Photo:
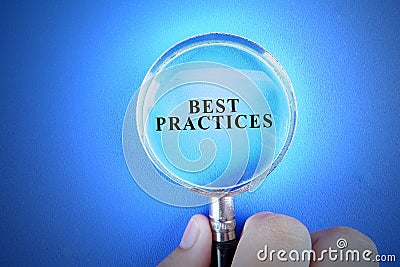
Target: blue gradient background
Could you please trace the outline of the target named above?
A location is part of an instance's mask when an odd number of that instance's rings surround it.
[[[148,197],[132,180],[122,154],[121,131],[125,109],[148,69],[158,56],[176,42],[200,33],[215,31],[229,32],[247,37],[266,47],[283,65],[292,81],[297,97],[299,113],[298,128],[291,148],[281,164],[255,193],[247,193],[236,198],[236,210],[240,231],[246,217],[263,210],[287,214],[303,221],[310,231],[337,225],[351,226],[369,235],[376,243],[381,253],[399,253],[400,243],[399,211],[400,105],[400,5],[398,1],[366,1],[304,2],[297,4],[293,2],[225,1],[211,4],[201,1],[130,2],[78,1],[67,3],[44,2],[2,4],[0,18],[1,104],[0,265],[14,266],[33,265],[131,265],[140,266],[156,264],[178,244],[187,222],[194,213],[207,214],[207,207],[186,209],[168,206]],[[137,159],[138,165],[145,159]]]

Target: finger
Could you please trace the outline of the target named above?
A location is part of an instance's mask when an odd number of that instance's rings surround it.
[[[289,259],[289,252],[293,250],[301,251],[311,249],[311,241],[309,233],[307,229],[302,223],[295,219],[287,216],[264,212],[253,215],[247,220],[244,227],[243,232],[234,257],[232,266],[271,266],[275,267],[280,266],[308,266],[310,261],[300,261],[294,262],[293,259]],[[286,252],[278,252],[281,250]]]
[[[209,267],[211,260],[211,232],[208,219],[205,216],[197,214],[192,217],[189,222],[182,237],[181,241],[178,247],[157,266],[164,267],[185,267],[189,266],[200,267]]]
[[[372,261],[378,253],[376,246],[371,239],[357,230],[347,227],[336,227],[317,231],[311,233],[312,242],[316,257],[312,262],[310,266],[313,267],[326,267],[333,266],[337,267],[344,266],[379,266],[379,263]],[[367,261],[369,257],[371,261]]]

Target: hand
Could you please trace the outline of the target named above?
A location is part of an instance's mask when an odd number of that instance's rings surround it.
[[[316,231],[310,234],[305,226],[296,219],[287,216],[264,212],[251,216],[246,222],[231,266],[306,266],[317,267],[340,266],[379,266],[378,262],[368,262],[363,259],[363,252],[369,250],[364,256],[374,259],[377,252],[374,242],[365,235],[354,229],[346,227],[337,227]],[[158,265],[162,267],[183,266],[210,267],[212,238],[208,219],[202,215],[195,215],[190,220],[183,235],[181,242],[177,248]],[[360,261],[352,261],[352,254],[348,253],[349,262],[345,260],[347,250],[359,250]],[[302,252],[311,250],[315,252],[316,260],[302,260]],[[278,256],[278,250],[284,250],[287,254]],[[290,260],[296,258],[296,250],[300,259],[296,261]],[[331,259],[329,253],[329,247],[332,251]],[[271,250],[275,251],[271,258]],[[340,253],[342,249],[342,256],[340,261]],[[333,259],[336,254],[337,260]]]

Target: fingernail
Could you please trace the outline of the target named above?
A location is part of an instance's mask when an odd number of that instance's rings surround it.
[[[198,237],[200,229],[195,219],[191,218],[189,222],[182,237],[181,241],[179,245],[182,249],[189,249],[193,247]]]

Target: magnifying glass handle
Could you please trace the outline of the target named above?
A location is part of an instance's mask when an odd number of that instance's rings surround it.
[[[212,250],[211,267],[230,267],[235,253],[238,242],[238,241],[239,240],[235,239],[230,241],[224,242],[219,242],[213,241],[212,246]]]
[[[238,242],[236,238],[235,229],[236,223],[234,213],[234,203],[232,197],[222,197],[218,198],[212,198],[211,201],[209,214],[212,233],[213,237],[211,267],[224,267],[231,266],[232,261],[235,253]]]

